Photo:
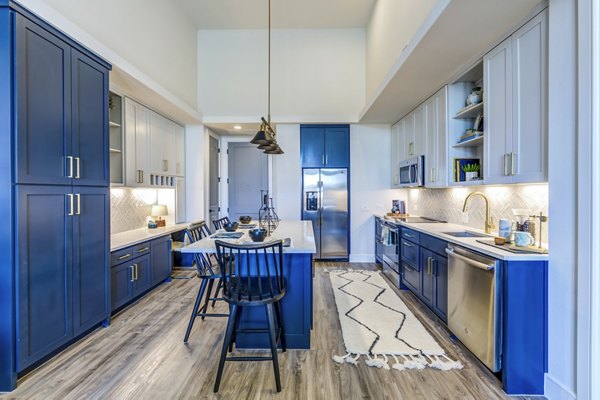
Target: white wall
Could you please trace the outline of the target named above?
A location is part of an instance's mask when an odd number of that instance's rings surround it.
[[[195,110],[197,106],[197,61],[196,28],[181,8],[172,6],[169,2],[157,0],[80,0],[76,1],[54,0],[22,0],[21,3],[103,56],[110,62],[128,70],[127,66],[118,65],[122,58]],[[63,20],[66,19],[82,30],[84,34]],[[97,40],[103,46],[95,46]]]
[[[391,138],[391,125],[351,125],[350,132],[350,200],[351,204],[350,211],[351,224],[350,231],[351,241],[350,262],[375,262],[374,250],[374,214],[382,215],[391,210],[392,204],[392,199],[406,200],[406,193],[402,190],[390,190],[391,178],[391,154],[390,150]]]
[[[576,251],[577,211],[577,37],[576,2],[571,0],[550,0],[549,16],[549,161],[549,246],[551,250],[549,258],[549,349],[548,372],[546,378],[546,396],[551,399],[576,399],[576,284],[577,262]]]
[[[364,104],[365,60],[365,35],[363,29],[272,30],[271,87],[271,112],[273,120],[279,122],[345,122],[356,120]],[[199,30],[198,35],[198,87],[200,108],[205,116],[205,122],[231,121],[236,122],[256,121],[267,113],[267,30]]]
[[[375,4],[372,15],[366,30],[366,99],[370,99],[384,79],[386,75],[397,60],[405,47],[438,1],[434,0],[378,0]]]
[[[206,210],[208,206],[208,191],[204,188],[208,188],[208,134],[203,125],[186,126],[185,151],[185,174],[186,217],[188,221],[193,222],[203,220],[207,217]]]
[[[277,124],[277,141],[285,153],[272,157],[272,180],[274,205],[277,213],[281,219],[294,220],[301,220],[301,188],[302,182],[300,158],[300,125],[296,124]]]

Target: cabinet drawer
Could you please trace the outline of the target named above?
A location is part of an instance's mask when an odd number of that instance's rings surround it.
[[[408,263],[419,271],[419,245],[415,244],[404,239],[401,239],[401,245],[400,243],[401,248],[400,253],[401,251],[401,261]]]
[[[420,234],[420,245],[425,248],[433,252],[445,257],[446,255],[445,250],[447,246],[447,242],[443,240],[424,234]]]
[[[115,251],[111,253],[111,266],[115,266],[122,263],[127,262],[136,257],[144,255],[150,252],[150,242],[144,242],[119,250]]]
[[[403,227],[401,229],[401,238],[407,240],[416,244],[420,244],[420,233],[411,229]]]
[[[403,284],[411,289],[415,294],[419,294],[420,290],[420,272],[415,268],[406,263],[402,263],[402,278]]]

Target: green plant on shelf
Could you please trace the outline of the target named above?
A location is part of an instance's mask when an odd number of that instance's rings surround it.
[[[461,167],[462,171],[466,173],[469,172],[479,172],[480,170],[480,165],[478,164],[467,164]]]

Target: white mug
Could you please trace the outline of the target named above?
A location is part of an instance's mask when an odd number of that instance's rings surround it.
[[[527,246],[535,244],[534,243],[534,239],[532,235],[528,232],[524,232],[518,231],[514,233],[514,240],[516,245],[519,246],[523,247]]]

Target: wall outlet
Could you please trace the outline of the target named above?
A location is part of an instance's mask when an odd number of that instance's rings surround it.
[[[368,205],[361,205],[360,210],[364,212],[368,212],[369,210],[369,209]]]

